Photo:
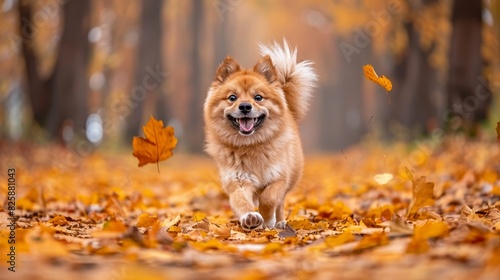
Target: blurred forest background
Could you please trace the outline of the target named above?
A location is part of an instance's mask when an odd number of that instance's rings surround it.
[[[163,0],[1,0],[0,9],[0,138],[9,141],[34,140],[38,142],[56,141],[70,146],[82,144],[115,147],[119,144],[131,145],[132,136],[141,134],[141,127],[151,115],[174,126],[179,142],[178,151],[199,152],[203,150],[202,105],[218,64],[228,54],[245,67],[252,67],[258,58],[257,46],[260,42],[267,43],[285,38],[299,49],[299,60],[313,60],[320,78],[309,115],[302,125],[305,151],[338,150],[358,142],[368,133],[386,137],[413,137],[448,131],[462,131],[474,135],[483,124],[493,129],[493,124],[500,120],[500,1],[458,0],[314,0],[310,1],[216,0],[197,1]],[[382,88],[365,79],[362,69],[363,64],[372,64],[378,73],[388,76],[393,82],[390,105]]]

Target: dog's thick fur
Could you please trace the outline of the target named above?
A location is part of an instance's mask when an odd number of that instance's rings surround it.
[[[252,69],[243,69],[235,60],[228,56],[220,65],[216,72],[216,78],[209,89],[204,106],[204,115],[206,139],[207,143],[206,150],[215,160],[219,170],[224,191],[228,194],[231,207],[244,229],[250,230],[263,225],[268,228],[284,228],[286,224],[284,212],[284,200],[286,195],[297,183],[301,177],[303,169],[303,154],[299,132],[298,123],[306,113],[309,100],[317,78],[310,61],[296,62],[298,50],[289,48],[288,43],[284,40],[283,47],[276,43],[269,46],[260,45],[260,52],[263,56]]]

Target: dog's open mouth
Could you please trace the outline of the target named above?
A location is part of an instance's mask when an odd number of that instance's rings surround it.
[[[251,135],[255,130],[261,126],[265,118],[265,114],[263,114],[256,118],[250,118],[244,117],[240,118],[236,118],[230,115],[227,116],[230,121],[235,129],[236,129],[243,135]]]

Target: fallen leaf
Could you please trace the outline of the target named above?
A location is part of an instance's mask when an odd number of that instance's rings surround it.
[[[60,215],[56,215],[55,217],[48,221],[48,223],[52,223],[54,225],[60,225],[58,226],[68,225],[68,222],[65,217]]]
[[[426,182],[426,178],[423,176],[416,180],[412,180],[412,199],[408,209],[407,217],[411,217],[418,212],[419,209],[425,206],[430,206],[434,205],[434,183],[430,182]]]
[[[368,64],[363,66],[363,71],[367,79],[374,82],[384,88],[386,91],[389,103],[391,103],[391,100],[389,95],[388,92],[392,90],[392,83],[388,78],[383,75],[382,76],[378,76],[374,69],[372,65]]]
[[[357,245],[354,250],[355,251],[359,251],[371,248],[373,247],[385,245],[389,243],[389,240],[385,233],[381,232],[377,232],[369,235],[366,235]]]
[[[281,243],[277,243],[273,242],[274,243],[268,243],[270,244],[266,245],[262,251],[262,255],[267,256],[267,255],[271,255],[276,253],[280,253],[283,254],[283,246]]]
[[[325,245],[330,248],[332,248],[337,246],[342,245],[346,243],[351,242],[356,240],[354,236],[351,232],[347,231],[339,235],[331,236],[326,237],[325,241]]]
[[[192,242],[190,243],[192,247],[200,251],[214,250],[221,251],[230,252],[234,252],[238,249],[230,245],[225,244],[220,241],[216,239],[211,239],[205,242]]]
[[[139,215],[138,221],[136,224],[137,227],[149,227],[154,225],[154,224],[158,219],[156,212],[151,215],[146,213]]]
[[[428,221],[425,224],[419,227],[415,228],[415,232],[414,237],[415,240],[425,240],[430,238],[434,238],[443,237],[447,235],[448,235],[449,230],[448,226],[445,222],[439,221],[436,222]]]
[[[410,243],[408,243],[407,250],[408,254],[409,253],[419,254],[427,252],[430,248],[428,241],[428,239],[433,238],[439,238],[444,237],[448,235],[449,231],[448,225],[444,222],[432,222],[428,221],[423,225],[415,229],[415,233]]]
[[[134,137],[132,142],[134,151],[132,155],[139,160],[138,166],[141,167],[149,163],[157,163],[158,171],[159,173],[159,162],[167,159],[172,156],[172,149],[174,149],[177,143],[177,139],[174,135],[174,130],[172,126],[163,127],[163,121],[158,121],[152,115],[147,124],[143,127],[143,131],[146,137],[147,138],[139,137]]]
[[[400,216],[395,214],[393,216],[391,220],[390,226],[391,233],[409,234],[413,234],[414,231],[412,226],[407,223],[404,218]]]
[[[167,232],[170,228],[179,224],[181,218],[179,214],[177,216],[172,219],[165,219],[162,223],[161,227],[167,230]]]

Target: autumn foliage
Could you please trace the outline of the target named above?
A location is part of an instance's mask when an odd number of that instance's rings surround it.
[[[471,278],[479,275],[487,278],[500,273],[500,176],[498,170],[500,146],[491,142],[471,142],[459,137],[444,138],[434,149],[421,150],[398,142],[386,147],[373,141],[339,153],[307,158],[303,180],[287,199],[285,206],[288,224],[285,230],[264,229],[245,232],[232,216],[227,197],[223,194],[214,164],[205,157],[178,155],[163,163],[161,175],[154,169],[137,168],[134,157],[99,152],[83,159],[79,166],[62,170],[52,162],[51,158],[64,158],[69,151],[57,147],[43,148],[28,146],[1,147],[2,166],[6,165],[5,158],[16,164],[19,188],[16,214],[18,267],[16,274],[23,278],[35,277],[40,269],[71,279],[90,272],[94,279],[159,279],[171,276],[174,270],[178,278],[210,277],[224,279],[234,279],[244,275],[250,279],[271,278],[281,276],[319,279],[338,278],[366,278],[368,268],[372,277],[439,278]],[[0,213],[2,241],[0,247],[1,253],[6,250],[6,211]],[[152,126],[145,126],[145,136],[151,135]],[[2,190],[0,197],[4,201],[6,192]]]

